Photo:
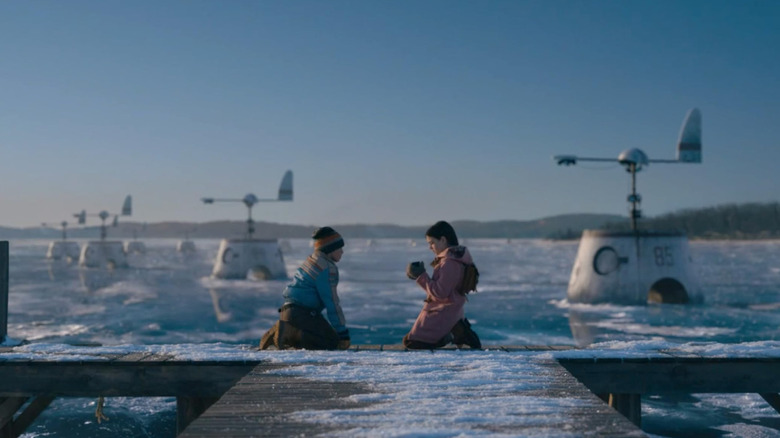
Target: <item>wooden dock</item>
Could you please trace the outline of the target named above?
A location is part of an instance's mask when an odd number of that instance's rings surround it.
[[[143,352],[112,353],[100,348],[66,347],[50,352],[22,347],[0,347],[0,438],[18,437],[56,397],[168,396],[177,398],[177,429],[182,437],[205,437],[304,436],[324,433],[333,436],[371,436],[373,431],[386,432],[405,426],[384,411],[388,399],[396,398],[394,391],[415,391],[402,381],[400,386],[377,385],[371,378],[338,380],[318,378],[318,367],[335,366],[380,376],[387,371],[387,361],[380,360],[390,351],[399,368],[421,361],[421,356],[436,358],[430,366],[446,368],[448,379],[438,383],[456,388],[498,355],[507,355],[515,373],[504,373],[498,390],[490,390],[473,383],[457,396],[456,403],[500,403],[505,414],[499,422],[489,415],[464,413],[469,418],[453,426],[464,433],[530,436],[568,435],[575,436],[646,436],[641,430],[641,395],[649,394],[712,393],[758,393],[777,410],[780,406],[780,354],[746,354],[734,356],[667,349],[638,352],[591,350],[566,347],[492,347],[486,352],[441,350],[407,352],[402,346],[355,346],[348,351],[323,353],[321,364],[317,352],[308,352],[304,362],[286,352],[257,352],[235,348],[238,358],[202,359],[203,354],[188,358],[170,350],[181,351],[181,346],[139,346]],[[451,411],[442,409],[433,413],[439,418],[450,418]],[[438,360],[440,353],[460,365]],[[468,367],[461,364],[466,356]]]
[[[641,396],[653,394],[730,393],[757,393],[780,413],[780,378],[780,356],[758,354],[740,357],[713,356],[705,354],[695,354],[670,349],[649,352],[639,356],[626,357],[625,353],[618,351],[606,352],[581,350],[568,355],[564,353],[557,355],[557,361],[590,390],[599,395],[637,425],[641,425]]]
[[[326,382],[278,374],[278,370],[269,370],[258,367],[241,380],[218,401],[188,426],[180,436],[188,438],[235,438],[305,436],[320,434],[332,436],[371,436],[377,433],[383,435],[397,427],[405,427],[397,418],[389,418],[385,415],[370,415],[371,403],[349,401],[349,396],[377,391],[359,382]],[[527,397],[529,405],[513,405],[512,422],[496,422],[491,418],[472,418],[466,423],[462,423],[462,433],[491,434],[532,437],[556,436],[645,437],[643,432],[583,386],[553,359],[528,359],[534,361],[533,373],[517,373],[516,382],[533,381],[536,389],[510,393],[479,392],[473,395],[480,402],[485,403],[487,398],[503,399],[511,395]],[[351,421],[304,421],[311,411],[328,411],[336,413],[335,418],[346,417]],[[382,351],[404,351],[402,346],[359,346],[360,351],[371,350],[378,354]],[[550,347],[530,347],[504,347],[506,353],[550,350]],[[529,406],[534,398],[546,400],[543,406]],[[431,353],[417,351],[408,353],[411,359],[414,355]],[[452,412],[438,412],[439,416],[450,416]],[[457,373],[451,384],[458,386]],[[381,374],[383,366],[378,364],[376,372]],[[550,417],[562,420],[551,424]],[[381,406],[375,410],[382,412]]]
[[[260,365],[260,361],[207,361],[177,360],[170,355],[141,353],[84,355],[61,353],[48,355],[44,358],[24,357],[14,353],[14,348],[1,348],[0,356],[0,438],[18,437],[56,397],[81,397],[118,396],[141,397],[171,396],[177,398],[177,430],[181,430],[221,396],[245,375]]]

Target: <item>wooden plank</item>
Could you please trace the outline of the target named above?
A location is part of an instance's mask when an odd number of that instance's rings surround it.
[[[197,418],[219,399],[216,397],[203,398],[201,397],[177,397],[177,435],[181,433],[189,424]]]
[[[0,430],[3,430],[8,425],[12,422],[13,417],[20,407],[24,405],[28,399],[28,397],[7,397],[9,398],[4,398],[0,404]]]
[[[190,424],[179,437],[230,437],[309,436],[337,430],[336,426],[311,423],[296,420],[286,414],[301,410],[332,408],[356,407],[366,405],[345,400],[346,396],[368,392],[368,388],[361,384],[337,382],[315,382],[295,377],[266,374],[261,370],[255,370],[244,378],[201,416]]]
[[[34,421],[51,403],[56,397],[48,395],[43,395],[35,398],[20,414],[13,423],[13,436],[16,437],[20,436]]]
[[[638,427],[641,427],[641,396],[638,394],[609,394],[609,405],[615,409],[621,414]]]
[[[643,394],[688,393],[780,393],[780,380],[775,377],[780,366],[780,358],[763,358],[757,359],[735,358],[683,358],[643,360],[632,360],[587,362],[577,360],[559,359],[560,363],[594,393]]]
[[[329,382],[269,373],[257,368],[244,377],[217,402],[188,426],[180,436],[192,438],[227,438],[307,436],[321,434],[348,435],[355,432],[351,428],[371,429],[373,423],[346,423],[305,421],[301,416],[289,415],[295,412],[313,410],[321,411],[355,409],[359,417],[366,419],[372,403],[351,401],[348,396],[363,393],[374,393],[378,390],[357,382]],[[478,434],[491,433],[512,436],[549,436],[563,431],[570,436],[645,437],[643,432],[591,393],[567,371],[553,360],[549,359],[542,362],[534,362],[533,375],[517,374],[517,380],[530,380],[539,384],[537,389],[526,389],[480,396],[485,397],[503,397],[514,395],[560,399],[566,416],[566,424],[550,426],[547,404],[537,412],[529,411],[525,406],[517,405],[516,422],[510,424],[498,424],[485,417],[477,427],[472,420],[469,431]],[[578,403],[571,403],[571,399],[577,399]],[[452,383],[457,385],[457,376]]]
[[[170,396],[219,397],[239,380],[259,363],[226,362],[214,364],[214,362],[110,362],[96,361],[26,362],[6,361],[0,363],[0,396],[26,396],[42,394],[51,394],[57,396],[89,397],[104,396]]]

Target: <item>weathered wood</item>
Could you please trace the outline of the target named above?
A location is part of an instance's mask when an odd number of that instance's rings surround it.
[[[0,404],[0,430],[5,429],[8,425],[12,424],[13,416],[17,411],[28,399],[28,397],[7,397],[9,398],[4,398]],[[0,436],[4,436],[1,433]]]
[[[609,394],[609,405],[615,409],[621,414],[638,427],[641,427],[641,396],[638,394]]]
[[[776,393],[759,393],[760,396],[766,401],[780,414],[780,396]]]
[[[27,396],[43,394],[52,394],[56,396],[90,397],[105,396],[170,396],[219,397],[260,362],[216,362],[166,361],[162,362],[144,361],[140,362],[110,361],[58,361],[0,361],[0,396]]]
[[[20,414],[13,422],[13,436],[17,437],[24,433],[27,427],[34,422],[34,421],[51,403],[55,398],[54,396],[46,395],[41,395],[43,396],[36,397]]]
[[[289,414],[311,410],[324,411],[335,410],[339,412],[355,408],[357,417],[366,417],[372,403],[353,401],[349,396],[378,390],[361,383],[318,381],[266,372],[258,368],[243,378],[218,401],[185,429],[180,438],[229,438],[306,436],[319,434],[343,436],[353,435],[355,426],[370,430],[372,423],[343,423],[306,421],[304,417]],[[555,414],[566,416],[565,424],[560,425],[562,431],[571,436],[641,437],[646,435],[625,418],[599,400],[562,367],[551,359],[543,362],[534,362],[533,375],[517,374],[517,380],[532,380],[538,383],[538,389],[528,389],[492,394],[481,394],[480,397],[503,397],[520,394],[530,397],[542,397],[561,400],[562,411]],[[476,434],[492,433],[510,436],[549,436],[557,432],[548,425],[541,426],[549,414],[548,409],[530,410],[518,405],[515,422],[511,424],[497,424],[488,417],[479,422],[476,417],[470,420],[470,431]],[[451,384],[457,385],[457,376]],[[578,399],[573,405],[571,399]]]
[[[207,398],[201,397],[177,397],[177,434],[180,434],[190,423],[196,419],[219,399],[218,397],[211,397]]]
[[[8,309],[9,277],[9,241],[0,241],[0,344],[7,338]]]
[[[558,359],[561,364],[594,393],[668,394],[676,393],[780,393],[780,379],[777,379],[777,371],[780,367],[780,358],[715,358],[681,357],[679,358],[652,358],[604,360],[595,361],[563,359]]]
[[[367,387],[358,383],[317,382],[295,377],[267,374],[261,369],[256,369],[243,378],[225,395],[185,429],[179,438],[192,437],[230,437],[307,436],[337,430],[336,426],[302,422],[285,415],[296,411],[312,409],[358,407],[366,405],[347,401],[347,396],[368,392]]]

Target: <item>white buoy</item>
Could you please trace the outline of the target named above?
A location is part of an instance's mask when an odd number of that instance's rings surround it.
[[[69,260],[78,260],[81,250],[79,244],[74,241],[61,240],[49,242],[46,258],[56,260],[64,259]]]
[[[98,216],[101,220],[100,236],[101,240],[97,241],[90,241],[82,246],[79,258],[79,266],[93,268],[124,268],[128,267],[125,248],[121,241],[110,241],[106,240],[107,234],[107,228],[105,221],[112,215],[108,211],[102,211],[96,215],[90,215],[83,211],[80,214],[73,215],[79,219],[79,224],[84,224],[86,216]],[[122,206],[121,215],[130,216],[132,212],[132,198],[129,194],[125,199]],[[118,223],[118,215],[115,214],[112,226],[116,227]]]
[[[146,254],[146,249],[145,244],[141,241],[134,240],[130,241],[124,241],[124,250],[126,254]]]
[[[80,247],[77,242],[69,241],[67,239],[67,231],[68,221],[63,221],[59,223],[62,228],[62,240],[50,242],[46,256],[47,259],[57,260],[64,259],[69,261],[78,260],[80,252]],[[50,226],[46,223],[42,223],[42,226]]]
[[[226,279],[254,279],[258,280],[281,279],[288,278],[280,246],[275,239],[222,239],[212,272],[212,277]]]
[[[568,286],[567,299],[574,303],[613,303],[633,305],[642,305],[648,302],[658,302],[678,304],[703,301],[690,267],[691,259],[687,237],[683,234],[651,232],[617,232],[594,230],[584,230]]]
[[[113,241],[101,240],[99,241],[91,241],[83,245],[81,251],[79,259],[79,266],[93,268],[124,268],[128,267],[126,255],[122,241]]]
[[[636,173],[651,163],[701,163],[701,115],[698,109],[692,109],[687,115],[683,124],[677,146],[677,158],[673,160],[652,160],[640,149],[629,149],[622,152],[617,159],[599,158],[586,158],[569,155],[553,157],[559,165],[572,165],[580,161],[616,161],[625,167],[631,175],[631,192],[627,199],[630,205],[631,232],[587,230],[583,232],[567,290],[567,300],[572,303],[611,303],[641,305],[651,302],[681,304],[704,301],[690,266],[692,262],[687,238],[683,233],[639,230],[638,223],[641,213],[639,206],[642,197],[636,192]]]
[[[276,199],[260,199],[251,193],[246,195],[241,199],[226,199],[202,198],[203,202],[207,204],[218,202],[240,202],[245,204],[248,209],[247,230],[246,239],[222,239],[212,272],[212,277],[227,279],[251,279],[264,280],[282,278],[287,278],[286,270],[281,249],[276,239],[253,239],[254,223],[252,216],[252,208],[256,203],[263,202],[293,201],[293,174],[289,169],[283,176]]]
[[[190,240],[182,240],[177,243],[177,247],[176,248],[177,252],[187,254],[196,252],[196,247],[194,242]]]

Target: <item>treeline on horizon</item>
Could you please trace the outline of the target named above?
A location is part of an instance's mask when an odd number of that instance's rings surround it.
[[[729,204],[697,209],[687,209],[650,218],[639,219],[639,228],[647,230],[684,232],[692,239],[780,239],[780,203],[760,203]],[[461,238],[523,238],[578,239],[584,229],[629,230],[630,223],[627,217],[607,214],[568,214],[527,221],[506,220],[502,221],[476,221],[456,220],[450,221]],[[242,221],[216,221],[204,223],[178,222],[143,223],[120,222],[119,226],[108,230],[108,239],[157,238],[240,238],[246,235],[246,223]],[[331,225],[347,238],[422,238],[427,226],[404,226],[388,224],[329,224],[297,225],[262,222],[256,222],[254,238],[309,238],[316,228],[323,225]],[[39,238],[58,239],[61,234],[60,230],[40,227],[30,228],[16,228],[0,227],[0,239],[19,238]],[[87,239],[98,239],[100,234],[98,225],[67,230],[68,238]]]
[[[692,239],[737,239],[741,240],[764,239],[780,239],[780,202],[772,203],[757,203],[727,204],[711,207],[696,209],[688,209],[642,220],[641,218],[639,224],[640,229],[684,232]],[[628,221],[605,224],[605,229],[620,230],[631,229]]]

